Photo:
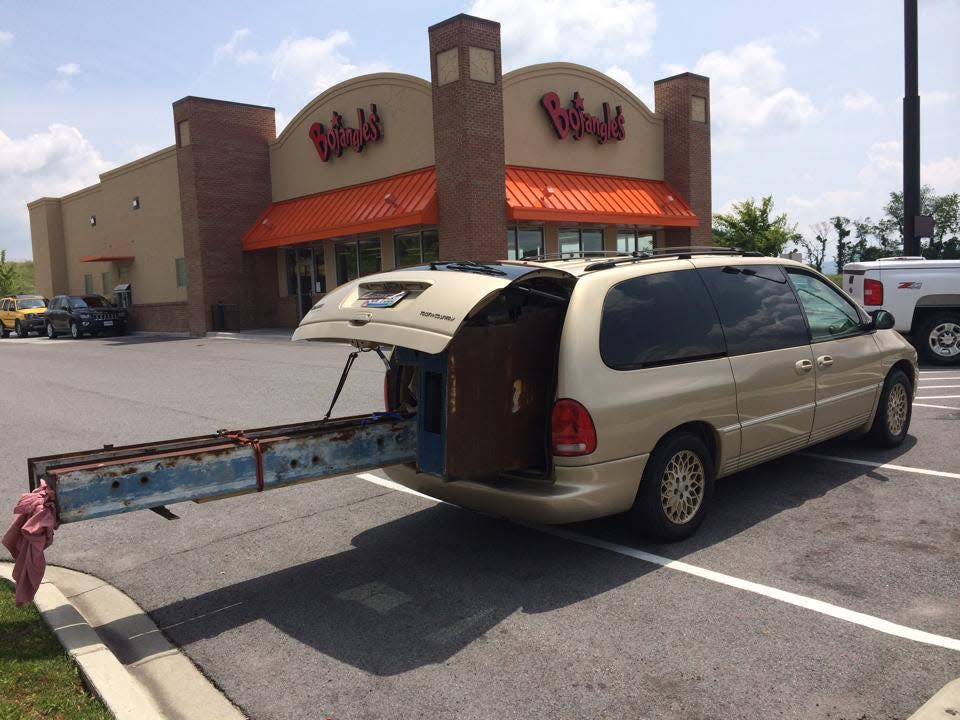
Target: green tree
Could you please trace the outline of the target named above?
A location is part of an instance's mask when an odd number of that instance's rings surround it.
[[[826,222],[821,222],[811,227],[815,234],[812,240],[798,233],[795,240],[802,249],[806,258],[808,264],[814,267],[817,271],[821,271],[826,255],[827,246],[829,242],[831,225]]]
[[[779,256],[788,242],[797,238],[796,225],[790,225],[786,214],[773,215],[773,196],[764,196],[758,203],[752,198],[733,204],[731,212],[724,214],[715,214],[713,220],[713,238],[716,245],[735,247],[745,250],[754,250],[769,256]]]
[[[835,257],[835,262],[838,273],[842,271],[843,266],[850,261],[852,248],[850,243],[845,240],[851,235],[850,227],[851,222],[848,218],[841,216],[834,216],[830,220],[834,230],[837,234],[837,245]]]
[[[11,295],[20,292],[20,275],[16,264],[6,261],[6,250],[0,250],[0,296]]]

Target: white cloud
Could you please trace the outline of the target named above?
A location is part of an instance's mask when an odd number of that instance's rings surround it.
[[[241,43],[251,35],[250,29],[242,28],[235,31],[227,42],[215,49],[215,63],[228,59],[240,65],[259,65],[269,70],[270,76],[276,87],[278,100],[300,102],[321,92],[330,86],[359,75],[386,70],[387,66],[381,63],[356,64],[344,54],[353,41],[349,32],[342,30],[333,31],[323,38],[311,36],[287,36],[272,51],[262,52],[241,49]]]
[[[36,133],[20,139],[12,139],[0,130],[0,235],[12,259],[30,258],[31,249],[27,203],[42,196],[61,196],[98,181],[98,175],[112,166],[76,128],[58,124],[49,126],[46,132]]]
[[[694,66],[693,71],[711,78],[711,108],[713,120],[718,130],[718,146],[723,147],[736,147],[743,133],[763,128],[787,129],[807,124],[817,116],[818,110],[809,96],[786,84],[786,68],[778,57],[776,49],[766,40],[757,40],[736,47],[729,51],[717,50],[703,55]]]
[[[250,50],[241,50],[239,46],[242,40],[250,35],[251,31],[247,28],[242,28],[234,31],[229,41],[215,49],[214,57],[215,63],[228,58],[232,59],[240,64],[250,64],[258,61],[262,58],[257,52]]]
[[[475,0],[468,12],[473,15],[501,22],[503,57],[507,69],[538,62],[565,60],[596,66],[600,63],[613,63],[643,56],[649,52],[657,25],[656,8],[651,0],[581,0],[558,3],[550,0],[528,0],[524,3],[513,0]]]
[[[940,194],[960,192],[960,155],[948,157],[921,165],[921,177],[922,183],[931,185]]]
[[[0,30],[0,48],[6,47],[11,44],[14,38],[14,34],[8,31]]]
[[[65,91],[72,88],[72,80],[81,74],[80,66],[77,63],[72,62],[59,65],[56,70],[56,77],[51,84],[53,88],[59,91]]]
[[[636,95],[651,109],[653,108],[653,97],[652,88],[648,86],[640,86],[629,71],[615,64],[609,67],[605,70],[605,74],[612,78],[626,87]]]
[[[882,111],[882,105],[876,98],[862,89],[859,89],[854,92],[846,94],[841,98],[841,105],[847,110],[857,112],[863,111],[878,112]]]

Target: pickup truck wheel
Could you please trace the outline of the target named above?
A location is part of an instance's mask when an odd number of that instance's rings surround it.
[[[665,541],[677,541],[692,535],[703,521],[712,498],[714,482],[713,461],[702,439],[693,433],[681,432],[663,440],[653,452],[645,468],[634,504],[630,512],[630,520],[637,532],[653,539]]]
[[[960,314],[951,312],[942,312],[931,316],[921,327],[917,343],[924,358],[932,363],[942,365],[951,365],[960,364]]]
[[[21,322],[18,319],[15,324],[15,330],[19,338],[24,338],[28,336],[28,332],[23,329]]]
[[[873,423],[868,435],[870,442],[876,446],[889,448],[899,446],[906,437],[909,427],[912,414],[912,385],[906,374],[900,370],[894,370],[888,376],[882,389]]]
[[[57,337],[57,333],[53,326],[52,322],[46,322],[46,334],[49,339],[54,339]]]

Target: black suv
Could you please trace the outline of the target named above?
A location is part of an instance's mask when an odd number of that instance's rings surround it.
[[[52,299],[45,314],[47,336],[52,339],[63,333],[68,333],[74,338],[80,338],[87,334],[95,336],[104,331],[111,331],[119,335],[126,334],[127,315],[125,310],[117,307],[100,295],[91,295],[77,296],[59,295]]]

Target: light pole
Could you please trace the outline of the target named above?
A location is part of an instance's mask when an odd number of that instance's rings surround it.
[[[903,100],[903,234],[905,255],[920,255],[920,241],[916,220],[921,211],[920,204],[920,99],[918,91],[918,15],[917,0],[904,0],[904,44],[905,92]]]

